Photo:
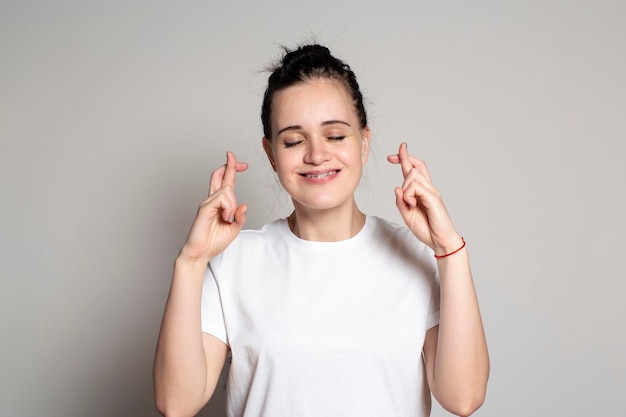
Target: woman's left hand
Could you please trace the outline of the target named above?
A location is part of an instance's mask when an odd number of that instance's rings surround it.
[[[436,255],[449,253],[459,248],[462,244],[462,239],[456,230],[452,222],[439,192],[433,185],[425,163],[420,160],[409,155],[406,143],[401,143],[398,154],[390,155],[386,158],[391,164],[400,164],[404,180],[402,186],[395,188],[396,204],[406,224],[418,239],[433,249]]]

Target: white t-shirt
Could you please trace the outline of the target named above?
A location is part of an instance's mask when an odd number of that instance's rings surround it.
[[[202,298],[202,331],[211,334],[230,346],[232,359],[227,388],[227,412],[229,417],[328,416],[429,416],[430,399],[421,352],[426,331],[439,321],[439,288],[436,264],[431,250],[416,239],[409,229],[369,215],[362,230],[353,238],[337,242],[318,242],[299,239],[290,231],[286,219],[275,221],[258,230],[243,230],[223,253],[211,260],[206,272]]]

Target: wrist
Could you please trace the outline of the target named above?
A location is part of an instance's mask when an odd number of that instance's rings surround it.
[[[182,267],[195,269],[196,268],[200,268],[204,269],[207,265],[211,258],[205,257],[196,257],[190,256],[182,250],[178,255],[175,260],[175,267]]]
[[[451,240],[447,243],[443,245],[439,245],[434,248],[434,257],[438,259],[447,257],[453,255],[462,250],[466,247],[466,243],[463,237],[459,236],[456,238]]]

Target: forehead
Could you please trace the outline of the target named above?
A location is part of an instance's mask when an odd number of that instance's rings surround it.
[[[296,124],[296,125],[317,124],[327,120],[341,120],[352,121],[357,119],[356,111],[349,95],[345,87],[337,81],[326,79],[312,79],[277,92],[273,100],[272,117],[272,125],[279,128],[282,126]]]

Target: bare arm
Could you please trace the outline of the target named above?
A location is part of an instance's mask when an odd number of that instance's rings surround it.
[[[154,362],[154,382],[156,405],[160,413],[166,416],[194,416],[207,402],[213,393],[229,348],[221,341],[201,331],[201,300],[204,274],[209,260],[223,251],[238,234],[245,221],[245,206],[238,206],[234,193],[235,172],[245,171],[247,164],[237,162],[233,154],[228,152],[226,164],[212,173],[209,196],[200,206],[188,237],[175,262],[172,283],[164,314]]]
[[[440,324],[427,332],[423,349],[429,388],[442,407],[455,414],[465,416],[472,414],[484,401],[489,370],[489,359],[483,327],[471,273],[467,248],[452,255],[437,260],[441,287]],[[438,191],[433,185],[425,163],[409,156],[406,144],[402,144],[397,155],[389,155],[389,162],[401,165],[404,181],[402,186],[395,189],[397,206],[405,222],[417,238],[429,246],[439,255],[450,253],[462,246],[462,240],[452,223]]]
[[[462,416],[470,415],[484,402],[489,371],[489,361],[486,342],[477,299],[471,275],[467,250],[465,249],[449,257],[438,260],[441,287],[440,324],[427,332],[424,348],[424,355],[429,386],[437,401],[450,412]]]
[[[155,394],[157,410],[166,416],[194,416],[207,402],[213,393],[229,348],[221,341],[201,331],[200,318],[200,305],[203,279],[206,264],[193,264],[178,257],[175,264],[173,280],[165,310],[155,358],[154,371]]]

